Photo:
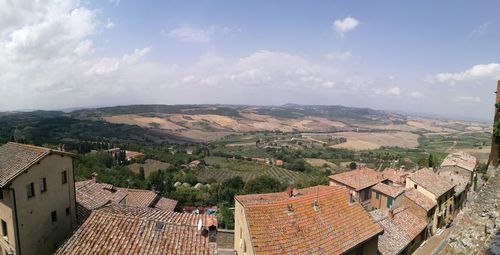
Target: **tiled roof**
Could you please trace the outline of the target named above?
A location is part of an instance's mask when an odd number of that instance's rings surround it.
[[[457,195],[463,192],[469,183],[470,179],[465,177],[462,175],[447,171],[443,171],[438,173],[439,175],[455,185],[454,189],[455,191],[455,195]]]
[[[116,188],[109,184],[102,183],[98,183],[92,180],[86,180],[88,181],[75,182],[76,198],[77,203],[88,209],[92,210],[100,207],[109,203],[119,204],[127,195],[127,192],[123,189]]]
[[[60,255],[93,254],[115,254],[126,255],[139,254],[143,255],[170,254],[215,254],[216,243],[209,243],[207,233],[199,230],[197,225],[200,220],[204,229],[208,228],[214,220],[214,216],[179,213],[152,208],[128,207],[123,207],[116,205],[110,205],[92,212],[89,218],[77,230],[55,253]]]
[[[355,246],[376,236],[382,232],[382,228],[375,223],[358,203],[349,203],[349,192],[345,187],[333,186],[319,186],[297,191],[299,195],[288,197],[286,192],[278,193],[274,196],[270,194],[261,195],[265,199],[261,200],[258,195],[239,196],[235,198],[245,206],[245,215],[248,223],[252,244],[256,254],[338,254],[348,251]],[[275,203],[270,200],[276,198]],[[312,206],[317,202],[317,207]]]
[[[353,188],[357,191],[370,187],[386,179],[382,175],[381,173],[371,169],[363,167],[358,169],[329,176],[330,179]]]
[[[23,144],[10,142],[0,147],[0,186],[4,186],[17,176],[19,174],[33,165],[52,152],[67,155],[72,156],[73,154],[53,150],[46,148]]]
[[[433,194],[438,197],[451,189],[453,189],[455,185],[444,178],[435,173],[429,169],[421,169],[413,173],[408,176],[412,181],[421,186]]]
[[[110,184],[96,182],[92,180],[76,182],[75,185],[77,206],[77,212],[80,220],[84,220],[90,213],[90,211],[108,204],[117,204],[134,207],[157,207],[158,202],[162,201],[162,204],[158,207],[160,208],[173,211],[177,202],[177,201],[160,197],[156,192],[148,190],[131,189],[116,187]],[[174,204],[173,207],[170,205]]]
[[[254,194],[242,195],[238,195],[234,197],[245,206],[251,205],[264,204],[272,204],[274,203],[288,200],[290,198],[288,192],[279,192],[275,193]],[[332,190],[329,186],[320,185],[318,186],[310,187],[297,190],[295,188],[293,191],[296,197],[306,196],[318,194],[316,193],[321,192]]]
[[[404,180],[409,173],[404,171],[405,170],[397,170],[390,168],[385,168],[382,173],[384,178],[386,178],[391,181],[395,183],[399,183],[404,182]]]
[[[426,219],[421,218],[411,212],[409,207],[401,207],[394,210],[394,214],[393,221],[401,227],[405,231],[406,235],[410,237],[411,240],[415,239],[426,227],[427,225]]]
[[[158,208],[164,210],[170,211],[174,211],[175,208],[177,204],[177,201],[172,199],[164,198],[163,197],[156,203],[155,208]]]
[[[405,191],[404,194],[406,197],[427,211],[431,210],[433,208],[437,205],[436,201],[434,201],[415,189],[412,188],[412,189]]]
[[[395,198],[400,195],[404,192],[404,188],[400,187],[396,187],[387,185],[383,183],[379,183],[377,184],[370,189],[380,192],[393,198]]]
[[[424,220],[411,213],[407,208],[398,208],[394,210],[392,219],[388,211],[379,210],[375,210],[369,213],[375,221],[384,229],[384,233],[378,238],[378,250],[383,255],[394,255],[399,254],[403,250],[426,228],[427,224]]]
[[[127,195],[126,194],[125,200],[125,204],[123,204],[129,206],[142,207],[153,207],[160,198],[160,197],[156,192],[148,190],[128,189],[126,189],[118,188],[124,190]]]
[[[458,153],[453,153],[448,155],[443,161],[440,167],[456,166],[460,167],[464,169],[472,172],[473,171],[477,162],[476,158],[466,153],[462,152],[456,152]]]
[[[139,157],[144,156],[144,154],[140,152],[134,151],[128,151],[127,149],[126,154],[126,158],[129,159],[133,159]]]

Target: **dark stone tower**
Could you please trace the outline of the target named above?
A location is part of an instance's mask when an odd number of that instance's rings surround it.
[[[496,124],[500,119],[499,107],[500,105],[500,80],[498,80],[497,83],[496,98],[495,109],[493,127],[494,134],[492,135],[492,139],[491,150],[489,160],[489,165],[495,166],[495,168],[498,164],[499,148],[500,137],[495,136],[495,130]]]

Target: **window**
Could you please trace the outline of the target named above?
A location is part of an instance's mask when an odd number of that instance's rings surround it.
[[[7,223],[3,220],[1,220],[2,234],[3,237],[7,237],[8,234],[7,229]]]
[[[62,173],[61,171],[62,184],[68,183],[67,182],[67,171],[63,171]]]
[[[70,209],[68,206],[66,209],[66,215],[70,215]]]
[[[30,198],[34,197],[35,196],[34,187],[34,183],[32,182],[28,184],[27,187],[27,197]]]
[[[416,184],[414,184],[414,188],[417,189],[418,187],[418,185]]]
[[[389,197],[387,199],[387,208],[392,208],[393,202],[393,198]]]
[[[52,211],[51,216],[52,222],[56,222],[57,220],[57,215],[56,211]]]
[[[0,200],[3,200],[4,196],[3,198],[3,189],[0,188]]]
[[[378,192],[376,192],[376,198],[377,200],[380,199],[380,193]]]
[[[46,178],[44,177],[42,178],[40,178],[39,181],[40,192],[42,193],[47,191],[46,180]]]

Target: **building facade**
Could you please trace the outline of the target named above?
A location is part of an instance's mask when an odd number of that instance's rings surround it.
[[[329,176],[329,186],[341,186],[345,187],[349,190],[351,198],[355,201],[359,202],[365,209],[369,209],[371,202],[371,198],[372,194],[370,188],[377,184],[381,182],[385,182],[387,179],[383,177],[382,173],[376,171],[372,169],[361,166],[356,169],[351,171],[341,173]]]
[[[455,185],[451,183],[442,177],[435,173],[430,169],[421,169],[407,176],[406,184],[406,188],[412,188],[419,192],[436,203],[436,208],[432,216],[431,227],[430,231],[433,236],[436,233],[437,229],[446,226],[453,220],[454,204],[454,189]]]
[[[402,187],[398,187],[392,186],[382,183],[378,183],[371,188],[372,195],[371,196],[371,208],[378,209],[388,209],[397,208],[401,206],[403,198],[403,194],[404,190]]]
[[[76,212],[73,167],[73,155],[65,152],[52,150],[45,148],[15,143],[9,143],[0,147],[0,216],[3,238],[0,239],[1,254],[20,254],[24,255],[37,254],[52,254],[71,232],[76,225]]]

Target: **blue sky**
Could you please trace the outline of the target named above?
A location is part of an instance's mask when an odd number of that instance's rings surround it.
[[[492,117],[496,80],[500,78],[499,18],[496,14],[500,3],[493,1],[137,1],[125,0],[101,1],[51,0],[44,2],[0,0],[0,82],[0,110],[31,109],[57,109],[73,107],[144,103],[182,104],[188,103],[273,104],[295,103],[306,104],[337,104],[403,111],[429,113],[452,117],[463,117],[488,120]]]

